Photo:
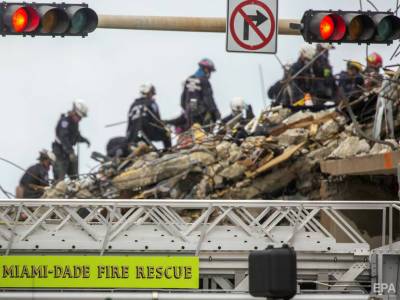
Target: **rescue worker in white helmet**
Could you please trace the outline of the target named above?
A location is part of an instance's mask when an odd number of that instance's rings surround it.
[[[246,103],[243,97],[239,96],[233,98],[230,104],[231,109],[231,113],[229,115],[222,119],[222,123],[225,124],[232,120],[233,119],[240,114],[242,116],[240,120],[242,122],[251,121],[254,117],[252,106]]]
[[[161,119],[158,105],[155,100],[156,90],[153,84],[149,83],[145,83],[140,86],[140,97],[136,99],[129,109],[127,133],[127,142],[130,143],[136,144],[141,141],[149,144],[153,141],[162,141],[165,150],[171,148],[171,139],[165,124]]]
[[[39,152],[38,163],[28,168],[22,177],[18,186],[16,194],[17,198],[33,199],[37,198],[41,198],[44,192],[45,187],[49,186],[49,174],[50,166],[53,165],[56,159],[55,155],[51,151],[43,150]]]
[[[72,179],[78,175],[78,158],[73,147],[79,143],[86,143],[90,148],[90,141],[81,135],[79,128],[80,121],[88,115],[88,108],[83,100],[77,99],[73,104],[72,110],[66,114],[62,114],[56,126],[56,139],[53,145],[53,151],[56,157],[56,161],[53,168],[54,176],[55,181],[63,180],[67,174]]]
[[[186,115],[187,125],[185,129],[189,129],[194,123],[198,123],[201,125],[209,125],[219,120],[221,116],[214,99],[212,87],[209,81],[212,73],[216,71],[214,63],[209,59],[202,59],[199,63],[199,68],[195,74],[191,76],[185,81],[184,88],[181,98],[181,106]]]
[[[316,44],[316,54],[318,57],[313,64],[313,74],[315,77],[313,84],[313,95],[316,100],[314,104],[321,104],[327,101],[331,101],[335,99],[336,95],[337,87],[335,78],[333,74],[333,69],[329,59],[329,51],[335,49],[333,45],[327,44]]]
[[[316,54],[316,50],[312,45],[305,44],[300,50],[298,60],[291,67],[288,73],[289,78],[287,79],[291,80],[289,84],[290,89],[291,101],[291,105],[302,99],[308,94],[312,92],[314,77],[313,69],[312,65],[306,67],[306,65],[310,63]],[[297,75],[297,77],[293,79],[290,77]]]
[[[249,136],[244,127],[255,117],[251,105],[245,103],[244,97],[234,97],[231,102],[231,114],[222,119],[222,123],[225,127],[226,132],[229,132],[232,136],[235,143],[239,144]]]

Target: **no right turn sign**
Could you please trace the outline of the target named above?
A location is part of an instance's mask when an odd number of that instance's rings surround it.
[[[228,7],[227,30],[227,52],[245,52],[268,53],[273,54],[277,52],[278,5],[277,0],[228,0]]]

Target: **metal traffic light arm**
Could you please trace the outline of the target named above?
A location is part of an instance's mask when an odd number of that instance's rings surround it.
[[[151,30],[172,31],[203,32],[226,32],[226,18],[213,18],[191,17],[179,17],[147,16],[100,15],[99,16],[99,21],[98,28],[113,29]],[[299,27],[295,28],[290,24],[300,24],[300,20],[290,19],[279,20],[279,35],[301,35]]]

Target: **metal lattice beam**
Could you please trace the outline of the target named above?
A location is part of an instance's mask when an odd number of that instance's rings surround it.
[[[298,275],[301,280],[317,281],[323,275],[332,279],[333,290],[354,290],[358,285],[357,280],[368,281],[370,272],[369,261],[370,247],[356,227],[343,217],[342,212],[348,210],[357,211],[374,210],[387,213],[381,215],[392,220],[394,211],[400,210],[399,202],[370,202],[286,201],[238,200],[240,201],[212,200],[0,200],[0,254],[10,255],[24,253],[41,255],[51,253],[103,255],[117,254],[142,255],[198,255],[200,259],[200,278],[204,284],[203,288],[244,291],[248,290],[246,274],[248,266],[248,253],[253,250],[264,249],[270,245],[278,247],[287,242],[296,249],[298,256]],[[347,243],[340,243],[335,240],[333,232],[323,226],[319,220],[321,210],[344,232],[351,242]],[[389,235],[393,233],[393,229],[388,228]],[[364,266],[358,269],[353,266]],[[385,226],[381,229],[386,232]]]

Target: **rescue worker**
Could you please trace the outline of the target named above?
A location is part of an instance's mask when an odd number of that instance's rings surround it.
[[[240,122],[244,122],[246,123],[250,121],[255,117],[253,111],[252,106],[245,103],[245,101],[243,97],[234,97],[231,102],[230,104],[231,108],[231,114],[222,119],[222,123],[225,124],[232,120],[233,119],[240,114],[242,116],[240,120]]]
[[[53,152],[43,150],[39,152],[38,163],[28,168],[24,175],[23,175],[17,188],[17,198],[34,199],[39,198],[43,195],[45,187],[49,186],[49,172],[51,165],[55,162],[56,158]]]
[[[81,135],[79,128],[79,124],[82,119],[83,118],[87,117],[88,109],[83,100],[76,100],[73,104],[73,109],[66,114],[62,114],[56,126],[56,139],[53,145],[53,151],[56,157],[56,161],[53,168],[54,176],[55,181],[63,180],[67,174],[72,179],[78,175],[78,158],[73,147],[79,143],[86,143],[89,148],[90,146],[90,141]]]
[[[222,124],[225,125],[225,130],[231,133],[234,141],[236,143],[239,145],[244,139],[248,137],[248,134],[244,127],[255,117],[251,105],[247,105],[243,97],[234,97],[231,102],[231,114],[222,119]]]
[[[317,44],[316,49],[316,55],[320,55],[313,64],[313,73],[315,77],[313,84],[314,98],[314,104],[322,104],[328,100],[333,100],[336,96],[336,90],[337,88],[335,79],[333,75],[333,70],[329,60],[329,51],[336,48],[328,44]]]
[[[304,99],[306,95],[312,93],[314,77],[313,69],[312,65],[306,67],[312,60],[316,54],[316,50],[313,46],[306,44],[300,50],[299,57],[297,61],[291,67],[288,73],[289,79],[289,84],[291,97],[291,105],[294,105],[295,103]],[[297,75],[297,77],[293,79],[290,77]]]
[[[366,76],[365,83],[365,88],[369,91],[370,91],[375,88],[379,88],[380,87],[382,83],[383,77],[381,73],[381,69],[383,65],[383,60],[382,56],[375,52],[367,56],[367,66],[364,72],[365,78]]]
[[[164,150],[171,148],[171,139],[168,131],[161,119],[158,105],[155,100],[156,90],[154,86],[150,83],[147,83],[140,86],[140,97],[134,101],[129,110],[128,119],[127,136],[127,140],[129,143],[136,144],[141,141],[151,145],[152,141],[159,141],[163,142]]]
[[[362,88],[364,85],[364,80],[361,74],[363,70],[362,64],[353,60],[347,61],[347,70],[340,73],[339,75],[338,86],[341,91],[349,100],[356,100],[361,96],[362,92]]]
[[[209,81],[212,73],[216,71],[214,63],[209,59],[204,59],[199,62],[199,68],[195,74],[191,76],[185,81],[184,88],[181,98],[181,106],[184,111],[187,118],[187,123],[186,130],[190,128],[195,123],[202,125],[210,125],[220,119],[221,115],[214,100],[212,87]]]
[[[111,158],[127,158],[132,152],[131,144],[128,140],[127,137],[116,137],[111,139],[110,139],[106,146],[106,152],[108,157]]]
[[[290,88],[288,88],[287,80],[289,76],[288,76],[291,65],[287,64],[283,66],[284,70],[284,74],[282,79],[278,81],[268,89],[268,96],[272,101],[271,105],[274,107],[276,106],[283,105],[281,106],[286,107],[290,106],[291,102],[291,95]]]
[[[377,103],[378,99],[378,95],[375,91],[381,87],[383,79],[383,75],[381,73],[381,69],[383,65],[383,58],[377,53],[375,52],[367,56],[367,66],[363,72],[364,82],[364,90],[370,93],[363,100],[355,106],[353,108],[354,113],[357,117],[358,121],[362,124],[371,120],[374,116],[376,112]]]

